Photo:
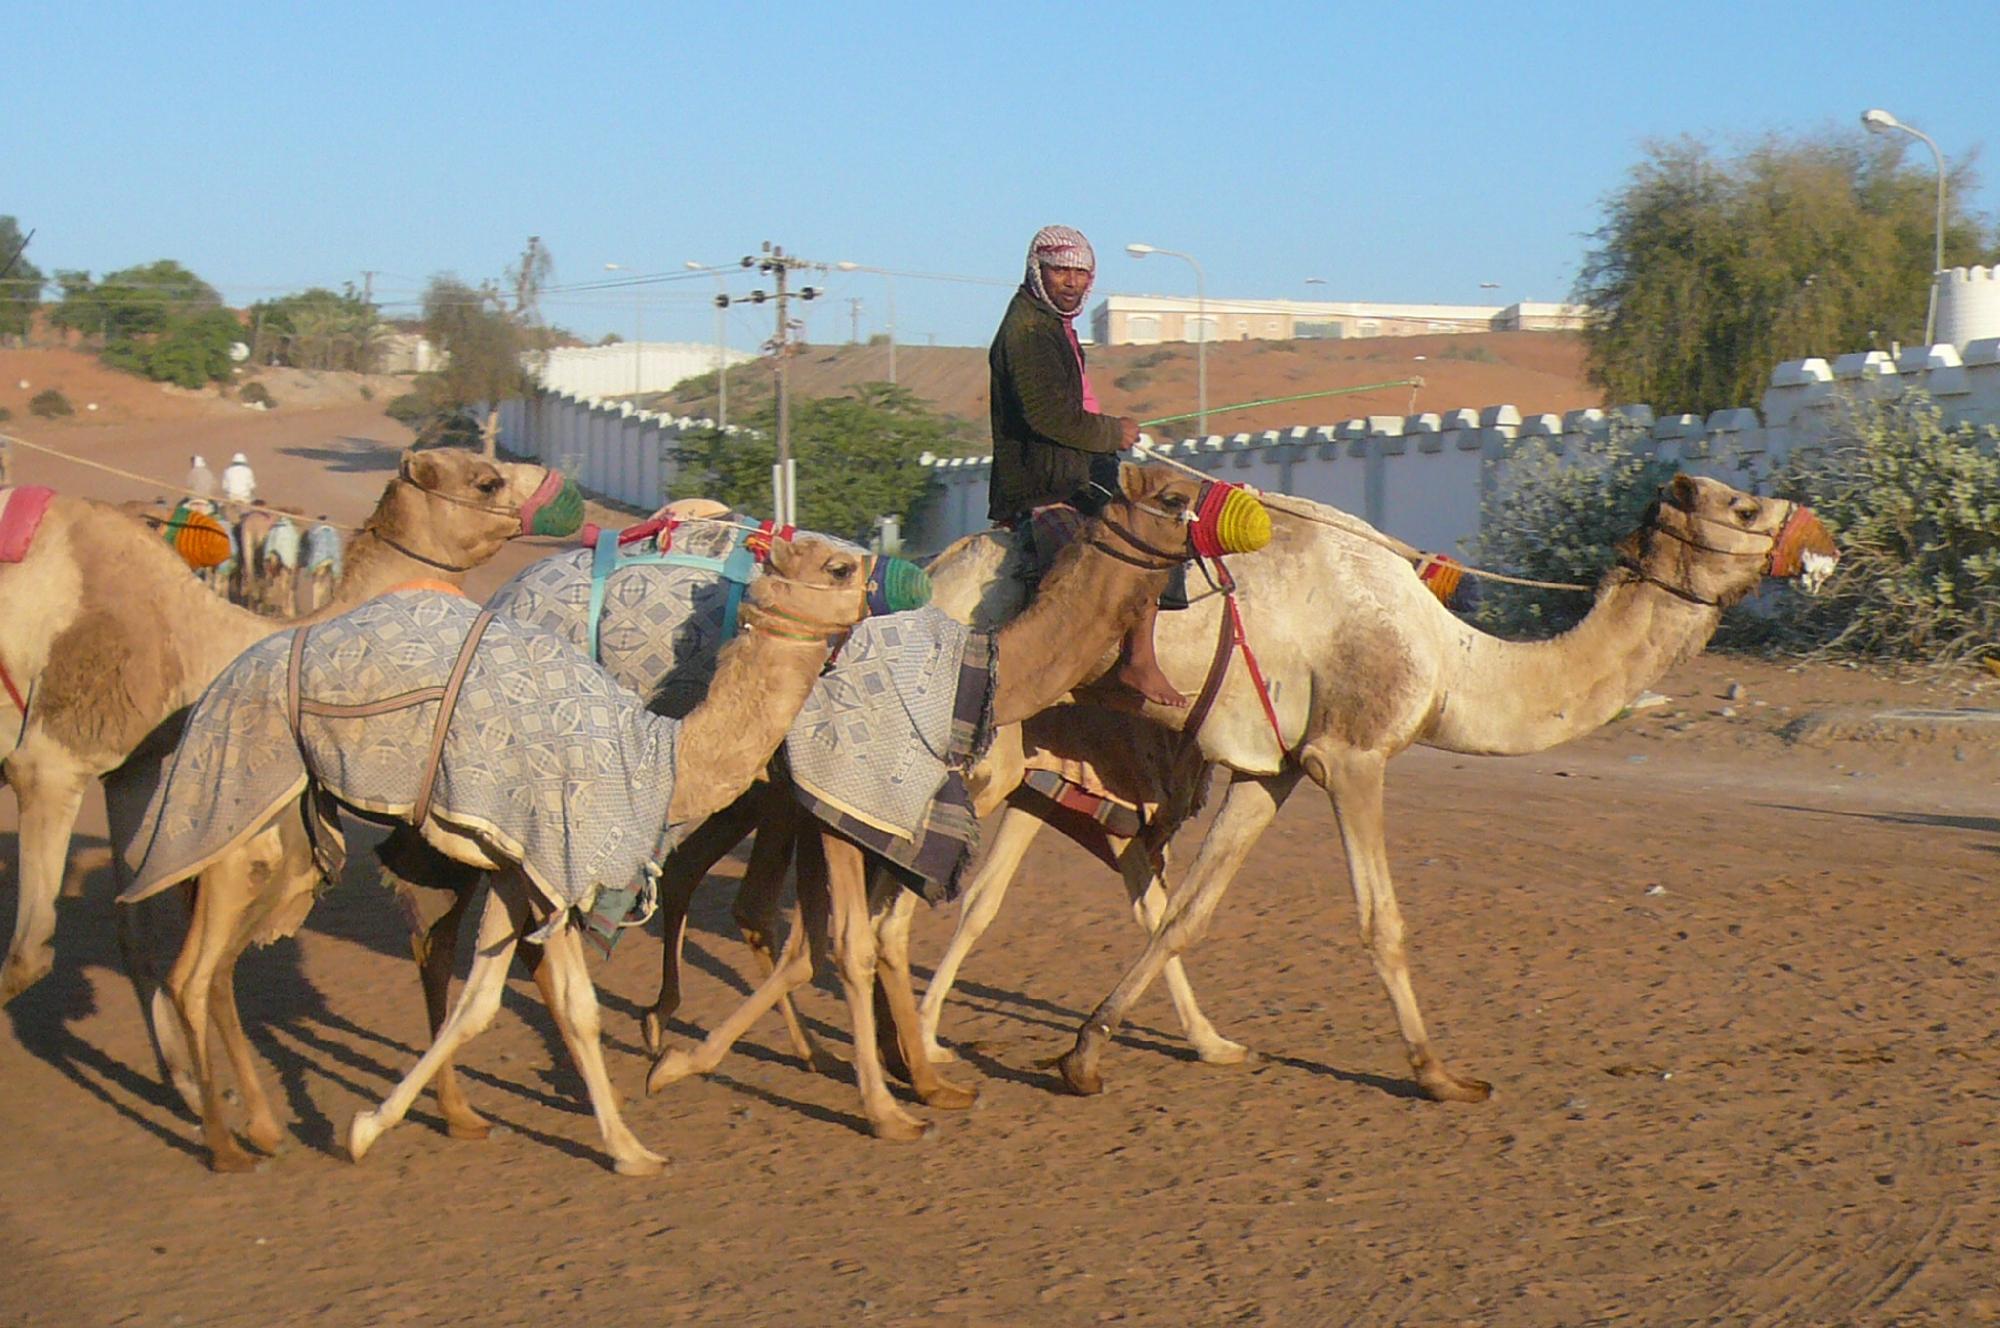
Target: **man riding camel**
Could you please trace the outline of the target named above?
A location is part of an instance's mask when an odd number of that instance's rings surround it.
[[[1083,352],[1073,325],[1094,280],[1095,254],[1082,233],[1062,225],[1040,229],[1030,246],[1023,283],[1013,297],[989,351],[993,456],[988,519],[1035,539],[1035,531],[1073,533],[1116,487],[1117,452],[1137,444],[1140,429],[1132,418],[1102,414],[1086,372]],[[1158,704],[1184,708],[1189,702],[1162,673],[1153,650],[1154,606],[1127,636],[1116,678]],[[1055,550],[1037,548],[1038,561],[1045,569]]]

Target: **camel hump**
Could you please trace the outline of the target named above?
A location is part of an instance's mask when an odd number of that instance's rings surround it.
[[[49,506],[55,495],[53,490],[42,486],[0,487],[0,562],[20,562],[24,560]]]

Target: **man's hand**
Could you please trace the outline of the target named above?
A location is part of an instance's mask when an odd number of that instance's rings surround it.
[[[1130,449],[1136,445],[1140,437],[1140,428],[1136,421],[1128,417],[1118,417],[1117,421],[1120,429],[1123,449]]]

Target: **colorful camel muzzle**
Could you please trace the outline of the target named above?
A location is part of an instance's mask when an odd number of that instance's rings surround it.
[[[1809,594],[1816,594],[1837,566],[1839,555],[1835,541],[1814,512],[1803,504],[1793,504],[1789,515],[1774,538],[1765,571],[1767,576],[1778,578],[1799,577],[1801,587]]]
[[[1254,552],[1266,546],[1272,538],[1272,523],[1268,510],[1245,486],[1221,481],[1206,481],[1199,491],[1190,516],[1190,543],[1197,554],[1205,557]]]
[[[583,496],[577,482],[550,468],[542,482],[520,510],[521,533],[525,535],[563,537],[576,533],[582,526],[585,512]]]

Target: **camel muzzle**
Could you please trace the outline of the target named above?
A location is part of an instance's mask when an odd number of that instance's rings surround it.
[[[525,535],[562,537],[576,533],[582,527],[585,510],[583,497],[577,482],[554,469],[548,469],[544,479],[520,510],[521,533]]]
[[[1830,533],[1811,509],[1801,504],[1795,506],[1775,537],[1766,566],[1766,575],[1781,579],[1797,577],[1807,594],[1817,594],[1837,565],[1840,553]]]
[[[1190,531],[1190,543],[1197,554],[1205,557],[1254,552],[1266,546],[1272,538],[1272,525],[1269,511],[1245,486],[1221,481],[1211,481],[1204,484],[1196,498]]]

